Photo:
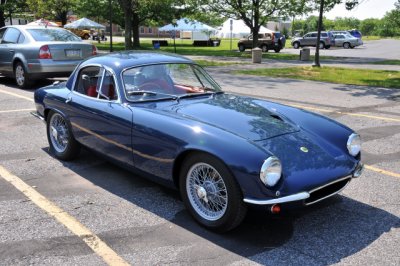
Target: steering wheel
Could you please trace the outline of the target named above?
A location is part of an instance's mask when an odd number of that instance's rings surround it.
[[[156,82],[153,82],[149,81],[151,82],[146,82],[138,86],[138,90],[148,91],[155,92],[164,92],[164,90],[161,85]]]

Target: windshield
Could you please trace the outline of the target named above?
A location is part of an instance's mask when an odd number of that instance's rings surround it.
[[[198,65],[188,64],[157,64],[132,68],[124,71],[122,75],[126,96],[129,101],[142,101],[166,99],[174,98],[173,99],[185,97],[190,95],[194,96],[220,92],[221,90],[217,83]]]
[[[44,41],[48,42],[55,41],[83,41],[78,37],[69,31],[63,29],[53,28],[44,28],[42,29],[29,29],[27,30],[35,40],[36,41]]]

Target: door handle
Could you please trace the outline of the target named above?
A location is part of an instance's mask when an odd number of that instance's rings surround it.
[[[10,53],[14,53],[16,51],[14,50],[9,50]]]
[[[65,100],[65,104],[66,102],[67,104],[73,100],[71,99],[73,98],[69,97]]]

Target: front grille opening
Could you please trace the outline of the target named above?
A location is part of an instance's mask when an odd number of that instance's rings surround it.
[[[308,205],[315,203],[321,200],[329,197],[332,196],[337,193],[341,190],[350,182],[350,177],[346,179],[342,180],[329,185],[321,188],[310,193],[310,197],[305,200],[305,204]]]

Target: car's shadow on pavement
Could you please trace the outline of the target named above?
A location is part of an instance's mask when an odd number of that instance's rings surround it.
[[[245,258],[261,264],[276,265],[294,264],[299,265],[328,265],[333,264],[366,248],[385,233],[400,226],[399,218],[381,209],[363,203],[341,195],[337,195],[325,201],[302,210],[278,217],[269,214],[251,210],[241,225],[237,228],[229,232],[221,234],[215,233],[202,227],[195,222],[184,208],[178,192],[164,187],[122,169],[105,161],[84,149],[79,158],[72,162],[63,162],[64,166],[101,188],[130,203],[170,222],[140,232],[141,238],[148,233],[148,238],[156,241],[159,237],[164,242],[178,246],[187,245],[188,249],[179,254],[183,262],[194,261],[199,264],[213,262],[213,258],[219,256],[218,263],[226,264],[240,261]],[[102,233],[99,237],[112,238],[115,245],[128,250],[138,244],[137,229],[129,228],[122,233],[117,230]],[[217,251],[212,251],[208,241],[220,247]],[[226,250],[231,252],[237,256],[226,255]],[[119,234],[123,240],[117,240]],[[147,225],[143,221],[143,229]]]

